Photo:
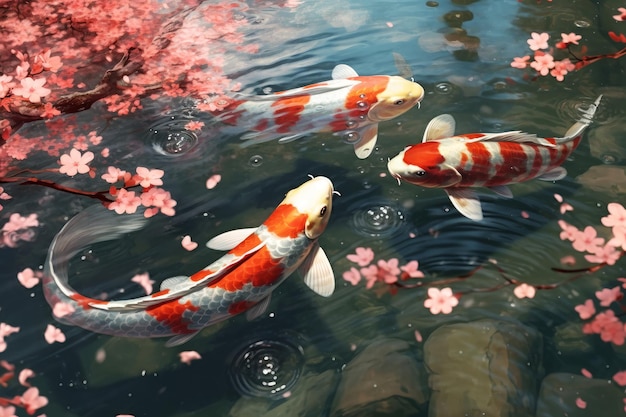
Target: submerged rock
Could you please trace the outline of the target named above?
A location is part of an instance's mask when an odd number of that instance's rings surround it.
[[[626,194],[626,171],[625,167],[606,165],[591,166],[586,172],[576,178],[578,182],[586,188],[613,196],[617,196]]]
[[[415,358],[411,351],[409,343],[398,339],[378,339],[370,344],[351,361],[344,369],[330,413],[331,417],[391,416],[395,417],[414,416],[425,410],[428,397],[427,376],[424,368]]]
[[[471,417],[529,417],[534,415],[538,376],[541,372],[542,337],[537,331],[518,323],[483,320],[472,322],[441,326],[429,336],[424,347],[424,360],[430,374],[429,384],[432,391],[428,417],[466,416]]]
[[[608,380],[590,379],[579,375],[562,373],[555,373],[547,376],[542,382],[537,408],[536,417],[586,417],[590,416],[615,417],[624,415],[623,391]]]

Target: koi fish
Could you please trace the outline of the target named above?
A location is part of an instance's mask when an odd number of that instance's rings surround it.
[[[318,243],[318,239],[327,226],[332,208],[333,184],[327,177],[317,176],[287,193],[285,198],[260,227],[229,231],[211,239],[206,245],[211,248],[230,252],[191,276],[177,276],[164,280],[159,291],[149,295],[132,299],[107,301],[87,297],[76,292],[68,283],[68,262],[74,255],[92,243],[112,240],[142,227],[146,220],[140,216],[119,216],[101,206],[95,206],[80,213],[69,221],[56,236],[50,246],[44,269],[44,294],[52,309],[59,303],[65,303],[64,311],[72,311],[60,317],[55,317],[58,321],[103,334],[130,337],[172,337],[166,345],[173,346],[186,342],[203,328],[243,312],[251,319],[260,316],[268,306],[272,291],[297,269],[302,274],[305,284],[318,294],[327,297],[333,293],[335,285],[334,276],[330,262]]]
[[[454,135],[455,121],[451,115],[445,114],[436,117],[427,125],[422,143],[407,147],[388,162],[387,167],[391,175],[398,180],[399,185],[401,180],[428,188],[443,188],[458,211],[465,216],[476,221],[482,220],[483,216],[480,201],[475,191],[469,187],[488,187],[498,195],[512,199],[512,193],[507,185],[530,180],[536,178],[547,181],[556,181],[566,176],[567,172],[561,165],[577,147],[581,140],[583,132],[590,123],[601,100],[601,95],[583,114],[581,118],[570,128],[562,138],[540,138],[535,135],[517,131],[511,131],[499,133],[478,133]]]
[[[223,123],[240,126],[251,131],[240,138],[247,141],[244,145],[256,144],[280,138],[279,143],[286,143],[315,132],[332,132],[343,137],[344,141],[353,144],[356,156],[361,159],[367,158],[374,148],[377,140],[379,122],[392,119],[404,113],[421,102],[424,96],[424,89],[418,84],[398,76],[379,75],[367,76],[360,76],[349,65],[339,64],[333,70],[331,80],[268,95],[242,97],[228,102],[222,112],[215,113]]]

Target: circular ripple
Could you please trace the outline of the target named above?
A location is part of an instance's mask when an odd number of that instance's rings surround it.
[[[181,119],[174,117],[170,117],[167,121],[161,122],[150,128],[149,133],[149,140],[156,152],[168,156],[179,156],[189,152],[198,144],[198,136],[193,132],[185,129],[184,125],[188,123],[189,119]]]
[[[352,210],[354,213],[351,219],[351,227],[359,234],[370,237],[383,237],[392,235],[402,228],[406,223],[406,217],[400,208],[388,202],[369,202],[364,206]]]
[[[255,397],[279,398],[296,384],[300,376],[304,362],[304,354],[302,346],[290,339],[271,338],[248,344],[239,350],[231,364],[230,371],[230,376],[234,387],[241,395]]]
[[[263,157],[260,155],[254,155],[252,156],[251,156],[248,162],[248,165],[255,168],[261,166],[263,163]]]

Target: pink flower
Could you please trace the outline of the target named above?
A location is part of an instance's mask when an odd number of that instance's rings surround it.
[[[560,61],[556,61],[554,67],[550,72],[551,75],[557,79],[557,81],[563,81],[566,74],[571,71],[575,69],[575,65],[567,58]],[[571,206],[568,204],[569,208]]]
[[[429,298],[424,301],[424,307],[430,309],[431,314],[439,314],[440,312],[444,314],[449,314],[458,303],[458,299],[454,295],[450,287],[444,288],[440,290],[436,288],[432,287],[428,289],[428,296]]]
[[[530,57],[531,56],[528,55],[521,57],[514,57],[514,61],[510,63],[511,67],[516,68],[522,69],[527,67]]]
[[[58,302],[54,305],[53,310],[53,315],[58,318],[62,318],[63,317],[71,314],[75,312],[75,309],[71,304],[63,302]]]
[[[600,333],[600,337],[602,341],[609,343],[609,342],[619,346],[623,345],[626,337],[626,333],[624,331],[624,325],[620,322],[612,322],[603,327]]]
[[[66,338],[62,331],[51,324],[48,324],[46,329],[44,333],[44,337],[47,343],[51,344],[56,342],[63,343],[66,341]]]
[[[41,98],[50,94],[52,90],[42,87],[46,82],[46,78],[39,78],[34,80],[30,77],[25,77],[20,81],[21,87],[14,87],[12,91],[13,95],[20,96],[26,98],[32,103],[41,103]]]
[[[609,310],[602,312],[595,315],[592,321],[589,325],[586,333],[591,333],[600,334],[604,328],[610,325],[619,321],[612,310]],[[585,328],[582,329],[585,331]]]
[[[577,407],[581,409],[585,409],[587,405],[587,404],[584,400],[579,397],[577,397],[575,401]]]
[[[40,282],[41,272],[34,272],[31,268],[27,268],[17,274],[18,281],[26,288],[32,288]]]
[[[573,211],[575,209],[568,203],[562,203],[560,206],[559,210],[561,214],[564,214],[569,211]]]
[[[592,317],[596,312],[593,302],[591,299],[587,299],[584,304],[578,305],[575,308],[579,315],[582,320],[586,320]]]
[[[24,217],[17,213],[13,213],[10,217],[8,223],[4,224],[1,230],[8,233],[26,229],[32,227],[36,227],[40,225],[37,218],[37,214],[31,214],[27,217]]]
[[[355,263],[360,266],[366,266],[371,263],[374,258],[374,253],[371,248],[356,247],[355,254],[350,254],[346,256],[347,259]]]
[[[578,45],[579,43],[578,41],[583,37],[574,33],[564,34],[566,33],[561,33],[563,43],[568,44],[570,43]]]
[[[206,188],[208,189],[212,189],[216,187],[221,180],[221,175],[217,174],[215,174],[213,175],[207,179],[206,184]]]
[[[548,48],[549,33],[541,33],[531,32],[531,39],[528,39],[527,42],[531,50],[535,51]]]
[[[562,196],[560,194],[556,193],[553,196],[556,201],[560,203],[562,203],[564,201]]]
[[[141,197],[136,196],[134,191],[129,191],[123,188],[117,191],[116,200],[109,204],[108,209],[113,210],[117,213],[120,214],[126,213],[130,214],[135,213],[139,205],[141,205]]]
[[[35,387],[29,387],[24,393],[21,397],[21,401],[26,410],[27,414],[34,414],[36,410],[47,405],[49,400],[45,397],[39,395],[39,390]]]
[[[614,15],[613,18],[618,21],[622,21],[626,20],[626,8],[621,7],[617,10],[621,13],[618,15]]]
[[[136,167],[136,173],[135,178],[141,187],[145,188],[149,188],[151,186],[158,186],[163,184],[163,181],[161,179],[164,174],[164,171],[159,169],[150,169],[143,167]]]
[[[580,252],[587,252],[594,253],[600,246],[604,244],[604,239],[597,236],[597,231],[591,226],[587,226],[583,231],[578,233],[572,243],[572,247],[576,250]]]
[[[540,50],[535,53],[535,60],[529,65],[543,76],[547,75],[549,72],[555,65],[553,56],[550,54],[541,52]]]
[[[189,235],[185,235],[187,236],[184,236],[181,242],[182,247],[186,250],[188,251],[192,251],[196,249],[198,247],[198,243],[193,241]]]
[[[343,279],[355,286],[361,281],[361,275],[359,271],[355,268],[351,267],[349,271],[345,271],[342,276],[343,276]]]
[[[61,155],[59,162],[60,165],[59,172],[72,177],[79,173],[82,174],[89,172],[89,168],[88,163],[94,159],[94,153],[89,151],[82,154],[76,149],[71,149],[70,153]]]
[[[41,113],[41,117],[45,119],[50,119],[61,114],[59,110],[54,107],[52,103],[45,103],[45,104]]]
[[[536,290],[534,286],[529,285],[525,283],[523,283],[515,287],[514,292],[515,296],[521,299],[524,298],[532,298],[536,295]]]
[[[424,273],[418,269],[419,264],[417,260],[412,260],[405,265],[400,267],[400,270],[402,270],[404,274],[411,278],[422,278],[424,277]]]
[[[626,226],[614,226],[612,230],[613,232],[613,236],[607,244],[608,245],[618,248],[623,248],[621,249],[626,250]]]
[[[27,369],[27,368],[20,371],[18,378],[19,383],[24,386],[28,387],[32,386],[28,383],[27,379],[32,377],[36,374],[30,369]]]
[[[125,171],[112,166],[109,166],[106,173],[100,177],[108,183],[113,184],[121,180],[125,181],[130,179],[130,174]]]
[[[204,123],[200,121],[191,121],[184,125],[184,127],[185,129],[191,131],[201,130],[204,125]]]
[[[201,359],[201,355],[196,351],[184,351],[179,353],[180,359],[181,362],[190,365],[191,361]]]
[[[601,219],[603,225],[609,227],[622,226],[626,226],[626,209],[622,205],[618,203],[613,202],[608,204],[607,208],[610,214],[607,216]]]
[[[131,281],[136,283],[143,287],[143,288],[146,293],[147,294],[151,294],[153,290],[154,279],[153,281],[149,277],[149,273],[144,273],[142,274],[137,274],[131,278]]]
[[[148,218],[155,214],[160,210],[164,215],[172,216],[176,213],[173,208],[177,203],[175,200],[171,199],[171,194],[163,189],[156,187],[152,187],[148,191],[141,194],[141,201],[144,206],[158,208],[155,210],[146,210],[144,216]]]
[[[13,88],[14,84],[15,83],[11,82],[13,77],[12,76],[4,75],[0,75],[0,98],[4,98],[9,92],[11,88]]]
[[[594,263],[605,263],[608,265],[614,265],[621,256],[621,252],[617,250],[615,246],[614,246],[609,243],[605,245],[597,248],[590,254],[585,255],[585,259],[589,262]]]
[[[366,283],[366,289],[370,289],[378,279],[378,267],[375,265],[370,265],[370,266],[363,268],[360,269],[360,272],[367,282]]]
[[[604,307],[608,307],[612,302],[620,300],[622,297],[621,287],[619,286],[610,289],[606,288],[595,292],[596,298],[600,301],[600,305]]]
[[[619,372],[618,372],[613,376],[613,380],[619,385],[621,386],[625,386],[626,384],[626,371],[621,371]]]
[[[40,63],[44,69],[56,73],[60,68],[63,64],[60,57],[58,56],[51,57],[51,49],[47,49],[42,53],[35,56],[34,61]]]
[[[0,417],[19,417],[15,414],[15,410],[16,410],[14,406],[9,406],[3,407],[5,406],[0,406]]]
[[[378,262],[378,271],[379,279],[385,283],[390,284],[394,283],[398,281],[398,275],[400,274],[400,270],[398,267],[398,263],[399,263],[397,258],[393,258],[388,261],[380,260]]]

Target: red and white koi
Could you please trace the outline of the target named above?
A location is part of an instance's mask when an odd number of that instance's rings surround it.
[[[247,144],[255,144],[278,139],[282,143],[291,141],[314,132],[333,132],[354,146],[355,154],[362,159],[367,158],[374,148],[377,140],[379,122],[389,120],[399,116],[420,103],[424,96],[424,89],[418,84],[398,76],[378,75],[360,76],[349,65],[339,64],[333,70],[331,80],[268,95],[254,96],[243,96],[226,104],[223,111],[216,113],[222,122],[253,131],[243,135],[240,139],[247,140]]]
[[[503,197],[511,198],[512,194],[507,185],[530,180],[535,178],[548,181],[560,180],[568,173],[561,165],[580,143],[584,131],[590,123],[601,100],[601,95],[583,114],[580,120],[573,125],[562,138],[540,138],[535,135],[516,131],[497,133],[478,133],[454,135],[455,121],[451,115],[445,114],[433,118],[426,128],[422,143],[407,147],[387,163],[388,170],[394,178],[425,187],[444,189],[455,207],[465,216],[476,221],[482,220],[483,216],[480,201],[476,193],[469,187],[487,187]]]
[[[132,299],[106,301],[87,297],[78,293],[69,285],[68,264],[71,257],[92,243],[111,240],[141,228],[146,220],[140,216],[119,216],[101,206],[95,206],[80,213],[69,221],[55,237],[49,250],[44,269],[44,294],[51,308],[62,302],[65,307],[63,317],[55,317],[58,321],[103,334],[133,337],[151,337],[174,336],[166,343],[171,346],[185,342],[205,327],[246,311],[249,319],[262,314],[270,302],[271,293],[294,271],[299,270],[308,286],[321,296],[329,296],[334,292],[335,283],[332,268],[324,252],[319,246],[318,239],[327,226],[332,209],[333,184],[328,178],[318,176],[288,192],[285,198],[261,226],[227,232],[212,239],[207,243],[207,247],[230,252],[191,276],[179,276],[164,280],[159,291],[149,295]]]

